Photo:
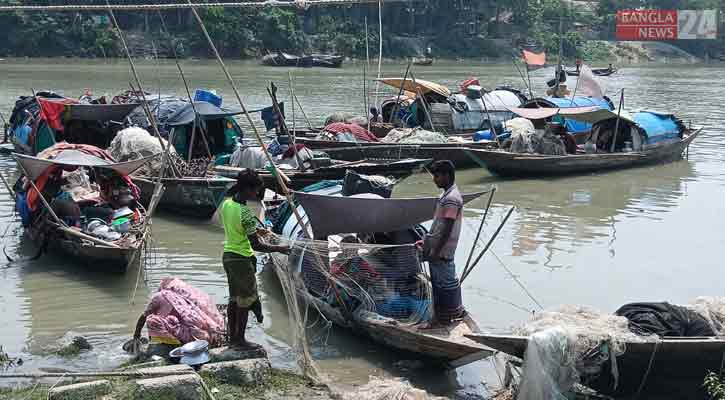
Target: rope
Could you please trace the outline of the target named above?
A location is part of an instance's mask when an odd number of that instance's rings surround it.
[[[658,340],[655,344],[654,348],[652,353],[646,370],[641,382],[639,386],[636,394],[634,397],[635,400],[639,398],[643,389],[645,385],[653,364],[658,349],[661,342]]]
[[[192,5],[183,3],[163,4],[141,4],[137,5],[125,4],[117,4],[109,6],[105,5],[85,5],[79,4],[35,6],[26,5],[0,6],[0,12],[25,11],[56,11],[60,12],[71,11],[107,11],[111,9],[119,11],[144,11],[189,9],[194,7],[199,8],[210,8],[214,7],[235,8],[247,8],[284,7],[306,9],[312,6],[332,6],[362,4],[378,4],[379,0],[299,0],[289,1],[268,0],[264,1],[224,2],[196,3]],[[386,0],[386,2],[392,3],[399,2],[422,2],[427,0]]]

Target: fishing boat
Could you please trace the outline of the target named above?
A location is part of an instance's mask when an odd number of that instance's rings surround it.
[[[434,60],[432,58],[424,57],[422,58],[413,58],[412,60],[412,64],[416,66],[430,66],[432,65]]]
[[[471,149],[466,151],[469,156],[480,165],[494,174],[509,177],[534,177],[578,174],[628,168],[645,165],[670,162],[681,159],[691,143],[702,129],[687,127],[672,115],[645,111],[628,116],[619,115],[610,111],[592,108],[584,109],[575,109],[545,110],[536,117],[541,117],[547,113],[551,116],[557,113],[563,113],[565,117],[589,122],[593,124],[590,140],[593,152],[587,152],[579,146],[576,154],[554,155],[523,153],[500,150],[487,150]],[[523,108],[514,111],[523,115],[535,116]],[[616,141],[616,145],[612,148],[612,141]],[[620,128],[615,135],[616,127]],[[543,110],[534,110],[538,113]]]
[[[61,143],[44,150],[36,157],[19,154],[14,155],[23,174],[14,188],[17,209],[28,237],[41,251],[46,248],[58,250],[77,259],[85,265],[107,271],[124,271],[139,261],[148,236],[147,214],[141,203],[138,189],[129,178],[129,174],[146,164],[151,158],[119,163],[114,161],[108,152],[93,146]]]
[[[298,56],[279,51],[279,52],[268,53],[261,60],[261,64],[268,66],[291,67],[301,67],[306,68],[315,67],[340,68],[344,60],[342,56],[318,54]]]
[[[609,66],[611,67],[603,68],[593,68],[592,71],[593,75],[598,76],[609,76],[617,72],[618,70],[619,69]],[[580,72],[577,68],[573,70],[566,70],[566,74],[572,76],[579,76]]]
[[[63,142],[87,144],[102,148],[106,148],[117,132],[125,127],[125,118],[139,105],[138,101],[124,104],[82,103],[77,100],[65,97],[53,92],[43,91],[31,96],[21,96],[16,102],[9,121],[8,138],[17,153],[35,155],[56,143]]]
[[[158,121],[161,134],[168,137],[176,155],[173,159],[181,176],[168,174],[161,180],[166,189],[159,203],[159,208],[192,217],[208,219],[212,217],[218,206],[223,200],[228,189],[234,184],[234,180],[208,172],[208,162],[222,162],[235,148],[237,138],[242,136],[242,131],[233,117],[241,112],[219,107],[209,102],[199,101],[192,103],[176,98],[153,99],[150,103],[152,113],[159,115]],[[113,143],[114,154],[118,152],[120,157],[131,159],[145,153],[140,148],[147,147],[146,153],[162,151],[156,138],[146,135],[144,146],[139,138],[136,144]],[[156,171],[145,170],[133,175],[134,182],[140,187],[142,199],[147,205],[153,194]],[[129,115],[136,124],[146,129],[151,129],[143,111],[139,108]]]
[[[464,336],[480,331],[474,320],[467,314],[446,327],[433,329],[420,329],[430,312],[430,283],[422,277],[423,265],[414,244],[426,231],[418,224],[430,218],[430,210],[435,206],[436,198],[403,199],[386,199],[359,192],[350,192],[349,198],[340,195],[347,190],[342,186],[334,184],[318,185],[315,191],[295,192],[295,198],[299,203],[297,210],[303,221],[304,230],[290,212],[288,205],[271,214],[275,233],[302,244],[295,247],[290,255],[274,254],[272,260],[280,281],[288,281],[290,276],[300,276],[303,284],[298,286],[297,296],[335,325],[396,350],[409,353],[427,362],[457,367],[485,358],[492,353],[487,349]],[[357,275],[343,272],[352,263],[378,276],[373,283]],[[349,237],[341,239],[341,232],[354,232],[364,242],[347,244]],[[390,300],[407,298],[415,304],[414,311],[393,304],[400,304]],[[350,276],[353,281],[350,286],[337,280],[337,276]],[[481,193],[464,196],[464,203],[477,198]],[[314,241],[304,241],[301,237],[315,237]],[[415,283],[415,290],[407,285],[412,279]],[[361,292],[347,290],[352,287],[360,288]],[[370,214],[358,211],[364,209],[371,210]],[[357,295],[353,293],[367,293],[371,296]],[[369,299],[357,303],[356,298]]]
[[[647,390],[670,384],[679,393],[697,392],[701,390],[704,378],[710,371],[719,371],[722,366],[722,355],[725,350],[725,339],[718,337],[663,337],[655,341],[624,342],[625,353],[616,357],[617,382],[610,373],[602,373],[597,376],[582,376],[582,382],[602,394],[612,396],[623,396],[635,394],[641,390]],[[491,348],[522,360],[530,338],[524,336],[489,334],[470,334],[466,337]],[[611,359],[602,366],[602,371],[612,371]],[[684,396],[680,398],[704,398]],[[644,381],[645,386],[640,388]]]
[[[412,144],[401,144],[378,142],[337,142],[318,139],[298,138],[297,142],[317,151],[324,152],[334,159],[348,161],[355,161],[363,159],[372,160],[403,160],[409,158],[422,158],[436,160],[451,160],[457,168],[479,167],[477,163],[466,154],[467,149],[491,149],[499,147],[495,141],[487,140],[475,142],[469,139],[461,142]]]
[[[287,186],[293,189],[299,189],[324,180],[342,180],[348,171],[366,175],[381,175],[397,179],[401,179],[420,171],[433,160],[429,159],[417,159],[407,158],[399,160],[371,160],[357,158],[355,162],[344,162],[336,161],[329,165],[304,170],[298,169],[281,169],[288,179]],[[234,178],[245,168],[222,165],[213,167],[213,172],[223,177]],[[276,177],[266,169],[257,169],[258,173],[265,183],[265,187],[280,190]]]
[[[523,103],[522,108],[537,109],[541,108],[565,110],[566,109],[578,109],[582,107],[594,107],[605,110],[614,110],[614,105],[608,97],[599,98],[583,96],[575,96],[571,97],[548,97],[534,98]],[[575,141],[582,145],[592,130],[592,123],[587,121],[579,120],[572,118],[567,118],[565,112],[558,115],[562,118],[558,120],[566,125],[567,132],[574,136]],[[548,120],[539,118],[531,119],[537,129],[543,129],[546,121]]]

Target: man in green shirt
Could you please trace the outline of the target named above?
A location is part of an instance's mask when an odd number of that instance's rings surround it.
[[[256,278],[256,259],[253,251],[268,253],[277,252],[288,254],[290,247],[269,244],[262,241],[257,232],[257,220],[253,212],[247,205],[247,201],[260,199],[259,193],[263,193],[264,187],[261,179],[254,170],[245,170],[238,173],[236,185],[232,189],[233,197],[225,200],[220,207],[220,214],[225,233],[223,264],[227,276],[229,288],[228,321],[228,329],[231,345],[243,348],[255,347],[256,345],[245,340],[245,333],[250,309],[254,312],[258,322],[262,322],[261,304],[258,297]]]

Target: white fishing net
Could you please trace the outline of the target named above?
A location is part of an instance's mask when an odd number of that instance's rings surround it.
[[[708,322],[714,331],[719,335],[725,335],[725,298],[721,297],[704,297],[698,297],[691,301],[686,307],[696,312],[704,317]]]
[[[410,383],[406,381],[398,379],[384,379],[371,376],[369,382],[365,385],[342,395],[342,400],[436,400],[445,398],[430,395],[422,390],[412,387]]]
[[[123,162],[151,156],[162,152],[162,148],[158,138],[154,137],[147,130],[137,127],[130,127],[119,131],[110,144],[108,150],[117,162]],[[137,171],[142,175],[157,175],[163,164],[163,157],[158,157]],[[162,139],[164,146],[168,148],[168,142]],[[170,150],[175,155],[173,145]]]
[[[429,131],[419,128],[395,128],[388,133],[381,141],[387,143],[405,143],[409,144],[432,143],[448,143],[448,138],[441,133]]]

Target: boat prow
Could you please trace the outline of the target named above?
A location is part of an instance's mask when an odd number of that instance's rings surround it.
[[[497,351],[523,359],[524,354],[528,343],[528,337],[524,336],[492,334],[471,333],[464,336],[469,339],[475,342],[488,347]]]

